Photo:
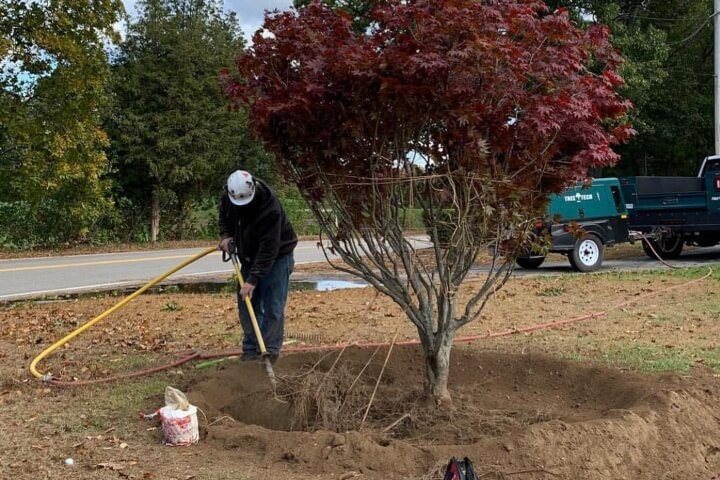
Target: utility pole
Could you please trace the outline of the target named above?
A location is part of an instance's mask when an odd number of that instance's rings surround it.
[[[713,18],[714,34],[714,135],[715,155],[720,155],[720,0],[714,0]]]

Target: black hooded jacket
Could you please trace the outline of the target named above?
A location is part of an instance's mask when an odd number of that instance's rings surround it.
[[[270,271],[276,259],[280,256],[292,253],[297,243],[297,237],[280,203],[276,193],[262,180],[256,179],[256,189],[255,198],[247,205],[241,206],[233,205],[225,191],[221,198],[219,210],[219,223],[221,238],[227,238],[234,237],[237,249],[238,257],[243,264],[249,266],[250,272],[246,281],[254,285]]]

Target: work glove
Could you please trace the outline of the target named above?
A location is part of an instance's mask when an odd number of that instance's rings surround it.
[[[223,238],[220,242],[218,246],[219,250],[225,253],[230,253],[230,244],[233,240],[231,236],[227,238]]]

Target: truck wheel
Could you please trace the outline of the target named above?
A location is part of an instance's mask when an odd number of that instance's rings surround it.
[[[596,235],[589,234],[577,240],[572,252],[568,256],[570,264],[574,270],[582,272],[588,272],[596,270],[602,265],[604,250],[604,246],[602,242]]]
[[[650,240],[648,246],[648,241],[643,240],[642,247],[645,254],[649,257],[653,259],[657,258],[655,252],[659,255],[661,259],[674,259],[679,257],[684,247],[684,243],[680,235],[673,235],[668,237],[664,237],[658,241],[656,240]]]
[[[536,269],[542,265],[545,260],[544,256],[540,257],[520,257],[516,258],[516,262],[519,267],[526,269]]]

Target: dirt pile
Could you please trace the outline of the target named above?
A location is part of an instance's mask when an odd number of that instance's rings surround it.
[[[310,474],[359,472],[371,478],[421,477],[451,455],[471,457],[486,478],[503,478],[510,473],[527,478],[667,478],[709,478],[720,470],[720,428],[715,387],[698,389],[696,380],[692,389],[678,376],[646,376],[609,369],[594,368],[538,356],[491,355],[458,348],[453,358],[452,379],[453,408],[441,410],[421,402],[418,388],[422,380],[422,357],[416,348],[394,350],[366,420],[361,423],[385,355],[381,350],[369,363],[373,351],[353,349],[341,353],[292,355],[282,358],[275,367],[282,384],[274,396],[259,365],[226,361],[223,367],[196,379],[188,388],[191,401],[201,407],[210,419],[220,419],[206,429],[207,441],[241,452],[262,464],[286,463],[289,469]]]

